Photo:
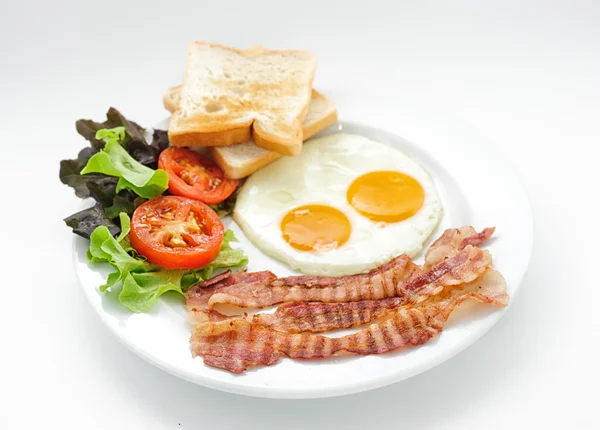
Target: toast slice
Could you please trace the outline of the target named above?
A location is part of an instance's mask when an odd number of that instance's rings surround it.
[[[252,141],[249,141],[244,143],[227,146],[214,147],[210,148],[210,153],[217,163],[224,171],[229,178],[240,179],[250,175],[282,156],[282,154],[259,147]],[[335,103],[317,91],[313,89],[311,102],[302,126],[304,140],[328,127],[337,121],[337,109]],[[171,112],[176,111],[179,103],[179,91],[181,86],[171,88],[164,94],[163,101],[165,108]]]
[[[169,88],[163,97],[163,102],[164,106],[169,112],[173,114],[178,108],[180,103],[180,97],[181,85]],[[245,55],[250,57],[260,55],[268,51],[268,49],[261,45],[256,45],[243,51]]]
[[[316,55],[306,51],[278,51],[260,50],[249,52],[211,43],[192,42],[189,49],[186,71],[180,94],[181,99],[178,110],[173,113],[169,125],[169,138],[172,146],[224,146],[249,141],[253,136],[258,146],[287,155],[294,155],[300,152],[303,139],[302,124],[310,103],[312,83],[316,66]]]
[[[259,147],[252,141],[235,145],[210,148],[210,152],[218,165],[223,169],[227,176],[236,179],[244,178],[259,170],[282,156],[282,154]],[[337,122],[337,108],[334,102],[313,89],[313,96],[302,126],[303,136],[305,140]]]

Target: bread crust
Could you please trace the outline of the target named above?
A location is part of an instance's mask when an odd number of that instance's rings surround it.
[[[184,147],[203,146],[208,147],[229,146],[234,144],[246,142],[252,139],[251,130],[248,125],[228,130],[222,130],[215,132],[211,132],[185,131],[181,133],[172,134],[168,135],[171,146]]]
[[[164,94],[163,97],[163,104],[166,110],[172,113],[176,111],[180,100],[179,94],[180,88],[181,90],[181,85],[180,85],[169,88]]]
[[[334,124],[338,121],[338,112],[336,107],[334,103],[318,92],[313,90],[313,94],[316,93],[318,97],[328,100],[331,103],[332,107],[331,111],[328,114],[317,121],[309,124],[304,125],[303,130],[304,140],[306,140],[323,130],[329,127]]]

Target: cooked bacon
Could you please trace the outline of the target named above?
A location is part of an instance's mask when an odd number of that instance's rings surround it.
[[[206,308],[208,303],[212,296],[226,291],[232,295],[249,293],[251,296],[254,291],[268,291],[272,282],[277,278],[274,274],[268,271],[256,272],[240,272],[233,274],[229,271],[217,276],[221,277],[214,282],[214,277],[189,289],[186,294],[186,306],[190,309],[199,309]]]
[[[212,308],[217,304],[230,304],[241,307],[263,308],[284,302],[299,301],[315,301],[327,303],[354,302],[364,300],[376,300],[389,297],[403,297],[410,301],[416,294],[420,297],[435,294],[444,286],[471,281],[481,275],[485,269],[491,265],[491,257],[487,251],[468,245],[465,249],[431,267],[423,271],[405,255],[397,257],[388,263],[366,274],[335,278],[315,277],[295,277],[278,279],[270,272],[243,273],[232,275],[207,287],[197,286],[190,289],[186,295],[188,311]]]
[[[205,288],[224,281],[228,279],[232,279],[233,272],[229,269],[222,273],[214,276],[206,280],[199,283],[198,286]],[[238,273],[238,279],[242,279],[242,275],[246,274],[245,270]],[[265,273],[263,272],[257,272],[260,273]]]
[[[495,230],[495,226],[490,228],[486,228],[479,233],[465,237],[461,240],[457,249],[459,251],[463,249],[468,245],[477,246],[482,243],[490,239],[493,234]]]
[[[381,279],[382,282],[389,282],[393,283],[398,276],[401,279],[407,279],[414,271],[417,267],[407,255],[403,254],[366,273],[362,273],[340,277],[318,276],[308,276],[304,275],[298,276],[291,276],[277,279],[273,282],[273,286],[282,287],[329,288],[338,286],[341,281],[354,285],[360,288],[365,285],[371,284],[375,281]]]
[[[300,301],[286,303],[278,307],[275,313],[271,314],[260,313],[247,318],[249,322],[273,329],[280,332],[297,333],[301,332],[320,333],[338,329],[345,329],[355,327],[369,323],[392,313],[401,306],[420,302],[437,293],[442,289],[443,285],[438,288],[426,284],[426,288],[416,289],[401,297],[394,297],[375,300],[363,300],[355,302],[337,303],[310,302]],[[221,314],[217,312],[211,312],[205,313],[198,310],[189,312],[188,319],[192,324],[201,322],[207,314],[211,321],[218,321]],[[471,279],[467,278],[463,282],[467,282]],[[196,315],[200,311],[200,316]]]
[[[344,337],[340,349],[359,354],[377,354],[387,352],[408,345],[419,345],[426,342],[434,335],[442,330],[446,321],[454,309],[465,300],[470,299],[503,307],[507,305],[509,298],[506,292],[506,283],[502,275],[497,271],[489,269],[480,278],[475,281],[446,289],[440,294],[431,298],[415,307],[400,309],[393,317],[379,324],[373,324],[361,331]]]
[[[296,302],[286,303],[280,306],[274,314],[258,314],[253,317],[253,322],[266,327],[271,327],[278,331],[293,333],[304,332],[319,333],[339,329],[345,329],[366,324],[376,320],[392,312],[402,305],[406,305],[411,297],[406,296],[372,300],[367,300],[346,303]],[[437,240],[430,248],[429,252],[440,246],[451,245],[461,251],[468,244],[476,246],[491,238],[495,228],[486,228],[480,233],[476,233],[472,227],[466,227],[457,235],[458,230],[454,229],[450,230],[446,237],[451,236],[447,242]],[[418,298],[428,297],[415,291],[412,301],[416,302]],[[445,248],[445,252],[451,254],[449,248]]]
[[[304,332],[319,333],[339,329],[345,329],[367,324],[394,311],[400,306],[406,303],[406,298],[393,297],[376,300],[366,300],[355,302],[342,303],[298,302],[286,303],[278,307],[274,314],[255,314],[252,318],[253,323],[266,327],[271,327],[275,330],[283,332],[294,333]]]
[[[486,228],[478,234],[472,226],[464,226],[458,229],[448,229],[434,242],[425,253],[425,266],[432,266],[464,249],[468,245],[477,246],[491,238],[496,227]]]
[[[210,315],[215,311],[201,311],[207,317],[195,329],[190,340],[193,356],[203,356],[207,365],[224,369],[234,373],[240,373],[255,366],[275,364],[283,354],[291,358],[327,358],[340,351],[346,351],[364,355],[382,353],[411,345],[419,345],[425,343],[442,329],[449,315],[457,305],[469,298],[499,306],[506,306],[508,302],[505,280],[498,272],[488,269],[483,275],[474,281],[445,289],[441,294],[410,308],[403,307],[396,311],[391,318],[344,337],[335,338],[309,333],[282,333],[249,321],[243,317],[227,317],[215,323]]]
[[[401,305],[406,304],[406,299],[394,297],[377,300],[367,300],[355,302],[338,303],[305,302],[301,301],[286,303],[278,307],[275,313],[269,314],[261,313],[245,318],[250,322],[265,327],[270,327],[277,331],[292,333],[306,332],[317,333],[360,326],[371,322],[397,310]],[[208,309],[188,312],[188,322],[194,325],[208,321],[216,322],[236,318],[226,316],[216,311]]]
[[[283,332],[295,333],[302,332],[319,333],[337,329],[349,328],[367,324],[392,312],[402,305],[418,302],[439,291],[439,288],[417,288],[409,294],[398,297],[342,303],[305,302],[297,301],[281,305],[274,314],[258,314],[251,318],[251,322]],[[456,229],[448,230],[429,248],[430,253],[438,247],[443,249],[445,254],[456,254],[456,247],[464,248],[463,243],[467,242],[476,245],[491,237],[494,229],[486,229],[477,234],[472,227],[463,227],[460,231]],[[201,284],[205,295],[202,301],[213,295],[214,291],[205,288],[223,281],[221,285],[230,285],[249,281],[269,281],[275,277],[269,272],[259,272],[259,275],[238,274],[235,278],[228,273],[222,275],[217,279],[213,278]],[[339,282],[340,278],[305,276],[296,276],[273,281],[274,285],[286,285],[324,288],[334,286]],[[195,324],[203,320],[204,314],[197,315],[204,307],[191,307],[188,317],[190,323]],[[377,269],[382,272],[392,269],[397,265],[397,261],[393,260]],[[369,280],[370,274],[351,276],[356,281]],[[220,314],[215,312],[211,313],[213,322]],[[416,280],[417,269],[412,273]]]
[[[376,290],[377,298],[394,295],[394,285],[410,278],[418,267],[407,255],[401,255],[368,273],[342,277],[312,277],[296,276],[278,279],[270,272],[240,273],[226,277],[206,287],[202,283],[187,291],[186,298],[188,309],[198,309],[211,308],[218,303],[227,303],[243,307],[250,307],[261,308],[287,301],[306,300],[337,301],[341,302],[369,295],[369,290]]]

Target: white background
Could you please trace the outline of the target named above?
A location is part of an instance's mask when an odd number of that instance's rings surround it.
[[[112,1],[95,2],[73,1],[3,2],[0,14],[1,226],[3,267],[0,321],[0,429],[59,427],[64,429],[327,428],[600,428],[600,320],[597,308],[600,303],[598,209],[600,122],[600,3],[596,1],[467,1],[327,2],[193,1],[156,4]],[[338,102],[340,117],[368,122],[374,117],[403,122],[402,112],[410,112],[414,121],[432,127],[465,128],[493,143],[510,158],[527,187],[535,214],[535,247],[526,281],[504,318],[481,340],[443,365],[404,382],[370,392],[338,398],[302,401],[264,400],[221,393],[181,381],[140,360],[111,337],[80,293],[71,265],[71,234],[60,220],[79,208],[79,200],[58,179],[58,160],[74,156],[84,142],[73,129],[76,118],[101,119],[110,105],[143,125],[150,126],[166,116],[161,103],[162,91],[181,80],[188,41],[194,39],[213,41],[245,48],[259,42],[273,48],[301,48],[315,51],[320,56],[315,87]],[[477,154],[464,154],[477,162]]]

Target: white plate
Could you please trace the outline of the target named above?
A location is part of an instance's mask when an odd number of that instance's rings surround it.
[[[469,302],[455,311],[442,333],[425,345],[380,355],[335,357],[331,359],[302,361],[283,358],[274,366],[262,367],[237,375],[206,366],[200,358],[192,358],[189,345],[191,328],[186,322],[182,299],[173,295],[161,299],[158,305],[146,314],[133,314],[119,304],[115,293],[99,293],[98,286],[104,282],[109,271],[105,265],[89,265],[85,258],[88,242],[81,238],[74,238],[74,261],[81,287],[102,320],[121,342],[147,361],[179,377],[211,388],[248,395],[277,398],[307,398],[335,396],[376,388],[408,378],[443,362],[473,343],[496,323],[507,310]],[[486,248],[492,252],[495,267],[505,275],[511,299],[515,295],[527,268],[533,244],[532,214],[525,191],[513,169],[490,148],[478,146],[477,158],[473,160],[473,143],[459,140],[452,142],[452,146],[430,144],[428,150],[391,133],[354,123],[340,123],[321,133],[328,134],[341,130],[366,136],[380,142],[396,146],[411,155],[429,171],[434,179],[446,212],[434,237],[447,228],[472,225],[477,229],[496,225],[496,235]],[[233,222],[227,221],[240,240],[240,245],[249,255],[249,270],[270,270],[281,276],[293,273],[283,265],[260,253],[246,238]],[[167,128],[165,121],[156,128]]]

